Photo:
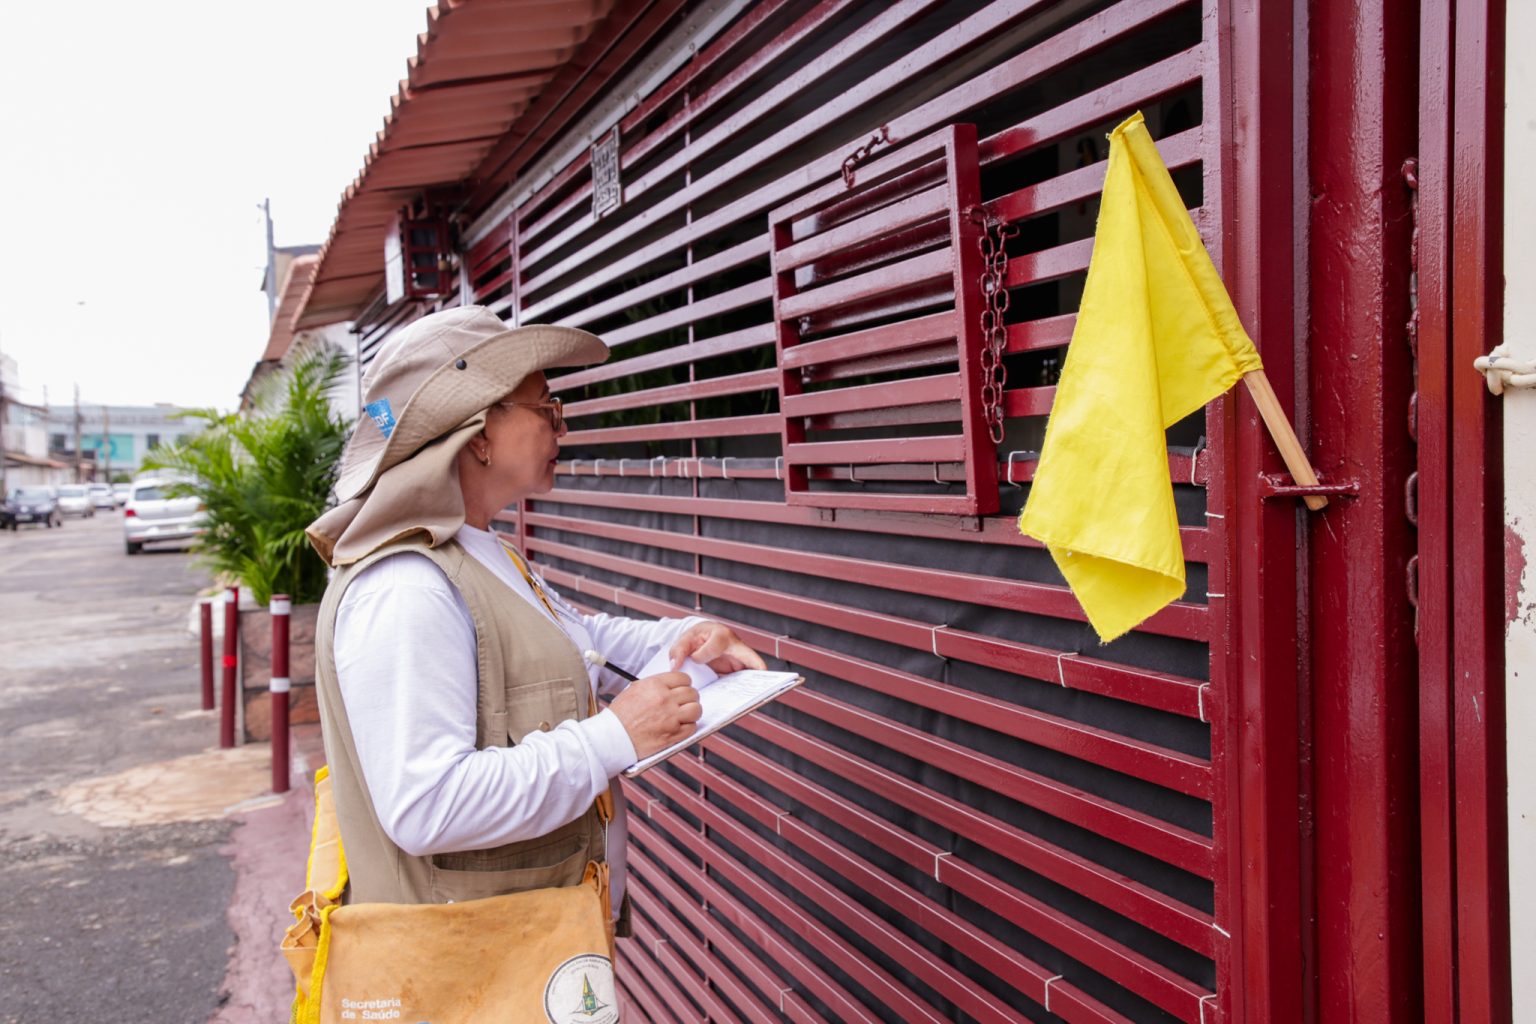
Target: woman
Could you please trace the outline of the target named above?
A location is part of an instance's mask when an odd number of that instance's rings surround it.
[[[448,902],[578,882],[588,860],[609,860],[614,915],[623,899],[625,830],[612,779],[630,764],[691,734],[701,713],[696,694],[683,672],[664,672],[631,684],[585,663],[583,651],[596,649],[617,665],[635,668],[666,647],[676,670],[688,656],[726,672],[764,663],[724,625],[696,618],[649,621],[580,613],[542,582],[491,519],[508,504],[551,490],[563,423],[559,400],[551,397],[543,369],[602,362],[607,346],[587,332],[543,325],[511,329],[484,307],[464,307],[426,316],[391,337],[367,373],[365,410],[343,456],[336,492],[343,502],[310,527],[311,541],[336,571],[322,603],[317,634],[317,694],[349,877],[348,902]],[[607,710],[597,710],[596,693],[615,694]]]

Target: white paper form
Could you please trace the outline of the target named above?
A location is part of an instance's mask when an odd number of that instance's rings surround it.
[[[695,732],[681,741],[638,761],[623,773],[632,777],[714,732],[741,716],[774,699],[803,682],[803,678],[796,673],[759,670],[742,670],[721,676],[708,666],[687,658],[680,670],[688,674],[698,692],[702,713]],[[662,650],[637,673],[641,678],[671,670],[667,650]]]

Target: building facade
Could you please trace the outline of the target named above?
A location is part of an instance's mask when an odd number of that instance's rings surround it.
[[[714,0],[612,0],[566,5],[464,1],[435,7],[390,117],[343,201],[291,326],[351,323],[364,364],[392,332],[429,310],[473,301],[516,323],[567,323],[603,336],[611,361],[551,378],[570,419],[556,490],[501,517],[550,580],[593,609],[652,615],[700,612],[729,622],[772,663],[806,675],[805,688],[630,783],[636,936],[620,943],[622,997],[639,1021],[1507,1021],[1510,993],[1501,425],[1471,360],[1491,348],[1502,307],[1504,5],[1497,0],[1247,4],[1224,0]],[[1126,637],[1100,646],[1044,549],[1013,526],[1027,493],[1088,263],[1109,128],[1141,110],[1323,481],[1305,490],[1287,476],[1250,400],[1232,393],[1169,430],[1169,454],[1189,592]],[[1007,370],[1000,392],[981,387],[984,356]],[[980,280],[990,253],[1008,301]]]
[[[202,425],[199,420],[177,418],[184,409],[163,403],[147,406],[113,405],[48,406],[44,417],[50,458],[74,467],[78,451],[81,463],[90,469],[91,479],[111,480],[123,475],[131,477],[138,473],[148,452],[158,445],[176,443],[198,432]]]
[[[22,393],[18,363],[11,357],[0,353],[0,494],[7,494],[14,488],[25,486],[54,486],[74,480],[72,468],[57,460],[49,457],[44,408],[21,400],[18,396]]]
[[[241,392],[240,411],[248,412],[255,408],[268,381],[292,365],[293,355],[312,345],[331,346],[351,359],[349,370],[327,394],[332,408],[341,419],[350,420],[355,417],[361,404],[360,373],[356,337],[345,323],[332,323],[299,331],[294,328],[294,318],[301,300],[308,290],[317,261],[318,246],[273,247],[269,245],[269,264],[264,286],[269,298],[270,320],[267,343]]]

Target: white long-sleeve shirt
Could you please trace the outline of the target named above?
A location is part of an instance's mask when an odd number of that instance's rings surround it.
[[[608,853],[614,913],[624,892],[626,830],[623,801],[612,778],[637,759],[627,731],[611,710],[523,737],[513,747],[476,750],[477,659],[473,622],[462,596],[430,558],[409,552],[384,558],[356,575],[338,609],[334,648],[339,683],[365,783],[385,832],[399,848],[414,856],[488,848],[542,836],[582,815],[604,789],[614,789],[615,818],[609,827]],[[539,584],[555,608],[554,620],[578,650],[597,649],[616,664],[634,670],[700,619],[692,618],[652,621],[579,613],[540,579]],[[465,524],[455,537],[465,551],[501,579],[517,596],[550,616],[495,535]],[[596,692],[618,692],[626,683],[610,671],[588,668]]]

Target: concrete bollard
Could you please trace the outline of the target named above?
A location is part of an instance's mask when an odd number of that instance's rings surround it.
[[[228,588],[228,598],[225,604],[223,646],[222,704],[220,720],[220,748],[233,748],[235,744],[236,680],[238,629],[238,611],[239,589],[236,585]]]
[[[271,722],[272,784],[274,793],[285,793],[289,788],[289,693],[291,682],[289,674],[289,636],[291,601],[287,595],[273,595],[270,606],[272,627],[271,676],[269,687],[271,695]]]
[[[213,634],[212,605],[209,600],[199,602],[201,679],[202,710],[212,710],[215,706],[215,698],[213,668]]]

